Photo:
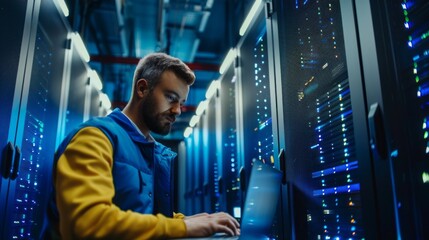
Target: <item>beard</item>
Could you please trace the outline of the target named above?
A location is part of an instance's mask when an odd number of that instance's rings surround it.
[[[171,130],[172,123],[168,119],[175,119],[174,114],[169,113],[169,111],[162,112],[158,112],[157,108],[157,104],[152,95],[153,94],[149,94],[144,102],[143,102],[141,112],[146,125],[151,132],[162,135],[167,135]]]

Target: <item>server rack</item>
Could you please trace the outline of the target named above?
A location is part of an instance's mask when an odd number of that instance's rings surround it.
[[[174,210],[189,216],[188,211],[190,206],[187,195],[188,191],[188,187],[189,177],[187,177],[187,159],[190,159],[188,148],[190,147],[189,142],[192,138],[185,138],[184,141],[179,142],[178,147],[177,171],[177,176],[175,177],[177,189],[175,193],[177,197],[177,210]]]
[[[218,153],[217,128],[216,122],[217,120],[216,108],[218,105],[218,96],[212,96],[211,98],[207,99],[208,103],[205,113],[207,120],[207,140],[205,149],[208,154],[206,159],[208,172],[207,171],[206,186],[206,198],[205,202],[208,203],[205,210],[208,212],[219,212],[221,203],[220,202],[220,197],[219,184],[218,180],[221,174],[220,169],[220,164],[218,156],[219,152]]]
[[[427,154],[428,148],[426,119],[428,114],[427,99],[429,32],[429,5],[427,1],[411,0],[404,1],[364,1],[355,5],[359,29],[361,33],[362,57],[367,96],[367,107],[373,107],[378,106],[379,119],[370,118],[371,130],[371,141],[377,140],[373,153],[376,172],[376,183],[383,183],[380,176],[388,177],[392,184],[393,199],[387,199],[383,189],[387,185],[378,185],[377,198],[383,202],[378,202],[380,219],[385,220],[387,210],[394,213],[395,228],[391,229],[398,238],[413,239],[428,239],[429,233],[427,215],[429,211],[427,204],[429,197],[429,182],[428,177],[429,167]],[[393,207],[386,209],[384,204],[386,200],[393,202]],[[364,30],[360,24],[368,24],[372,31]],[[382,225],[381,231],[386,230],[390,226]],[[384,138],[379,136],[380,131],[384,131]]]
[[[208,107],[208,101],[207,104],[206,110],[202,113],[200,117],[201,129],[201,143],[202,147],[201,149],[202,159],[196,159],[196,161],[201,161],[201,169],[194,169],[194,171],[199,171],[201,175],[201,190],[202,208],[201,212],[210,212],[210,187],[211,189],[210,183],[210,179],[213,173],[210,164],[210,160],[211,156],[208,155],[211,150],[209,144],[209,136],[210,128],[209,124]]]
[[[223,150],[224,148],[222,144],[223,141],[222,130],[220,126],[222,126],[222,118],[221,120],[222,112],[222,105],[220,97],[220,80],[218,79],[211,83],[212,87],[214,83],[216,91],[214,92],[212,97],[216,99],[212,107],[212,114],[214,115],[213,128],[216,146],[214,150],[215,152],[216,170],[216,175],[214,179],[214,193],[215,211],[227,212],[227,208],[226,195],[224,187],[224,175],[223,168],[224,170],[223,154],[224,156]]]
[[[277,86],[282,87],[276,98],[282,102],[282,114],[278,117],[284,119],[279,128],[280,147],[285,149],[285,161],[286,181],[290,185],[289,202],[282,205],[291,204],[286,219],[286,226],[291,226],[290,231],[286,233],[287,238],[308,239],[344,238],[357,239],[376,236],[376,229],[368,229],[367,223],[376,218],[369,212],[375,204],[372,200],[374,189],[372,189],[372,166],[367,134],[366,116],[367,112],[364,105],[363,87],[359,70],[359,62],[357,47],[349,37],[355,33],[352,4],[344,1],[282,1],[277,1],[279,46],[276,58],[281,75],[277,77]]]
[[[2,66],[9,66],[1,71],[5,78],[1,82],[7,82],[5,88],[1,88],[2,95],[6,96],[5,103],[6,112],[2,112],[1,121],[5,121],[3,127],[8,126],[9,132],[1,131],[2,164],[1,195],[0,199],[1,211],[1,224],[0,235],[2,239],[13,239],[17,238],[34,239],[41,238],[44,214],[50,183],[50,176],[57,132],[49,128],[58,126],[59,117],[62,79],[65,60],[66,45],[69,28],[61,11],[53,1],[1,1],[1,29],[7,31],[1,42],[2,50],[7,47],[10,54],[2,54]]]
[[[237,110],[236,97],[236,89],[237,79],[235,70],[235,61],[233,61],[227,68],[223,75],[220,78],[220,85],[219,98],[221,107],[220,110],[220,121],[219,130],[221,137],[222,154],[221,158],[222,164],[222,175],[220,187],[224,197],[222,201],[226,208],[226,212],[227,212],[239,220],[241,217],[241,213],[242,197],[240,189],[240,175],[239,175],[242,165],[239,161],[237,154],[237,118],[236,114]],[[235,60],[237,56],[233,56]]]
[[[68,133],[78,125],[88,118],[85,114],[85,99],[87,99],[88,94],[86,89],[89,84],[89,67],[88,65],[79,52],[76,42],[72,36],[75,33],[69,33],[70,44],[70,48],[66,55],[67,63],[66,68],[66,72],[64,76],[64,82],[62,93],[63,99],[62,97],[64,111],[60,113],[62,122],[59,127],[59,133],[57,142],[57,146]]]
[[[203,194],[203,190],[202,167],[202,158],[203,154],[202,153],[204,146],[202,140],[202,134],[203,124],[200,118],[200,121],[194,129],[192,136],[195,149],[193,149],[194,153],[193,158],[191,162],[192,166],[190,166],[190,172],[193,176],[194,182],[191,184],[193,185],[191,198],[192,204],[192,214],[198,213],[203,211],[204,207],[203,199],[202,198]]]
[[[186,181],[189,190],[187,192],[185,201],[188,203],[192,202],[191,211],[192,214],[203,212],[215,212],[220,210],[220,192],[218,179],[219,179],[221,173],[219,168],[217,130],[216,123],[217,119],[216,108],[218,100],[217,97],[212,97],[204,102],[207,104],[204,111],[198,116],[199,120],[194,128],[191,136],[187,138],[188,151],[191,152],[187,160],[186,168],[188,172]]]
[[[276,168],[280,167],[278,156],[277,140],[275,135],[277,119],[277,104],[275,100],[275,91],[273,51],[273,34],[271,14],[271,1],[255,1],[253,6],[256,11],[254,17],[237,45],[237,120],[237,131],[238,157],[242,167],[240,177],[242,198],[242,207],[243,207],[251,170],[254,162],[259,161]],[[281,229],[283,224],[281,218],[280,203],[268,237],[277,239],[282,237]],[[270,201],[265,204],[273,204]]]
[[[186,152],[179,152],[182,156],[186,153],[186,157],[184,165],[184,170],[182,170],[186,173],[180,176],[181,182],[185,183],[184,189],[185,189],[183,204],[186,207],[181,212],[187,215],[191,215],[193,212],[193,199],[194,185],[195,181],[193,173],[193,168],[194,154],[195,154],[194,150],[196,147],[194,143],[194,139],[193,134],[195,134],[195,129],[193,129],[192,135],[185,139],[186,148]],[[179,183],[180,185],[180,180]]]
[[[95,117],[99,117],[101,108],[102,108],[100,95],[100,91],[94,87],[90,85],[87,86],[88,90],[88,94],[87,96],[90,103],[89,110],[89,118]]]
[[[285,166],[289,195],[284,199],[283,206],[287,206],[284,211],[286,225],[291,227],[286,231],[286,237],[291,239],[314,238],[424,239],[428,236],[426,215],[428,211],[426,203],[428,199],[426,121],[427,109],[425,90],[427,75],[428,23],[428,4],[424,1],[340,1],[274,1],[279,39],[275,52],[277,96],[279,102],[279,146],[285,149]]]
[[[427,227],[429,172],[428,166],[427,95],[429,31],[428,27],[429,4],[421,0],[376,1],[372,0],[330,0],[326,1],[296,0],[276,1],[264,1],[267,20],[263,19],[261,6],[249,32],[239,44],[238,59],[221,78],[222,127],[223,165],[222,172],[228,212],[234,214],[235,205],[244,198],[237,192],[239,175],[230,169],[231,160],[237,158],[237,166],[248,168],[253,148],[247,141],[248,130],[252,117],[245,114],[258,112],[251,110],[248,81],[254,77],[258,71],[243,71],[258,54],[246,52],[254,47],[249,40],[264,20],[267,28],[266,36],[268,61],[274,64],[268,66],[270,90],[272,121],[272,151],[268,163],[281,168],[284,172],[282,202],[282,223],[276,236],[283,239],[331,239],[335,238],[362,239],[426,239],[429,235]],[[230,113],[231,109],[223,106],[235,98],[236,115]],[[228,88],[238,90],[227,96]],[[237,83],[228,82],[237,76]],[[237,147],[226,148],[237,143]],[[277,158],[276,152],[283,153]]]
[[[214,94],[208,97],[197,106],[197,115],[194,115],[192,119],[199,119],[193,127],[192,134],[186,138],[186,152],[181,152],[186,155],[186,177],[180,181],[186,184],[185,198],[184,200],[187,207],[185,211],[189,214],[194,214],[202,212],[212,212],[226,211],[225,192],[223,181],[224,165],[222,157],[223,151],[222,147],[221,112],[217,110],[221,108],[220,94],[216,85],[219,80],[213,80],[215,88]],[[233,143],[233,147],[237,146]]]
[[[238,85],[237,96],[238,100],[239,128],[240,134],[238,140],[242,149],[240,149],[240,157],[246,172],[250,169],[253,161],[263,161],[267,164],[274,165],[274,147],[271,112],[270,83],[269,63],[268,40],[267,23],[264,12],[264,5],[260,4],[255,18],[249,28],[247,32],[240,40],[237,47],[238,68],[237,73]],[[246,183],[250,174],[246,174]]]
[[[97,116],[106,109],[100,107],[99,90],[93,95],[97,98],[92,100],[86,89],[93,90],[94,86],[89,86],[89,66],[81,55],[82,49],[76,45],[76,33],[72,32],[63,10],[56,1],[2,1],[0,5],[2,13],[1,29],[6,32],[6,37],[1,40],[2,50],[6,53],[2,58],[1,73],[5,81],[1,82],[2,99],[6,105],[1,111],[1,120],[10,132],[2,131],[0,135],[2,152],[1,161],[1,193],[0,204],[5,211],[1,212],[1,226],[0,235],[2,239],[22,238],[29,239],[42,239],[47,201],[52,182],[51,177],[54,151],[66,134],[80,123],[89,118],[91,104],[96,106],[93,116]],[[17,24],[10,28],[10,20]]]
[[[186,149],[193,152],[187,159],[187,170],[194,182],[188,184],[193,185],[191,193],[187,194],[188,202],[192,201],[192,214],[204,210],[212,212],[224,209],[233,216],[240,220],[245,196],[247,182],[249,181],[249,173],[254,161],[262,161],[274,167],[279,167],[274,152],[276,147],[273,130],[277,121],[272,119],[272,112],[276,110],[275,104],[270,97],[275,88],[271,83],[270,76],[273,70],[269,64],[273,49],[270,45],[272,30],[267,25],[266,7],[262,1],[257,1],[256,10],[256,17],[251,22],[248,30],[238,44],[233,57],[220,79],[220,87],[219,96],[211,99],[207,99],[208,109],[200,116],[200,120],[194,128],[191,137],[187,139],[187,144],[193,146]],[[281,221],[279,213],[273,228],[272,237],[279,237]],[[222,109],[218,115],[219,120],[215,120],[214,113],[219,103]],[[217,138],[208,136],[211,134],[220,135],[219,142],[212,142]],[[223,149],[214,154],[215,149]],[[222,156],[212,156],[220,153]]]

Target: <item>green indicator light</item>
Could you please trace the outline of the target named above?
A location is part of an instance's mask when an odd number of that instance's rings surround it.
[[[423,183],[429,183],[429,173],[425,172],[423,172],[422,175],[422,179]]]

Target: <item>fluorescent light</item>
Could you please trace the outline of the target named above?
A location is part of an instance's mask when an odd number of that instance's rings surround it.
[[[206,98],[209,99],[215,94],[218,89],[220,85],[220,82],[217,80],[213,80],[209,86],[205,95]]]
[[[227,54],[224,60],[221,65],[219,70],[220,74],[223,74],[227,68],[233,61],[236,55],[236,52],[234,48],[231,48]]]
[[[188,138],[193,131],[193,128],[189,127],[187,127],[184,132],[184,137],[187,138]]]
[[[68,17],[69,15],[69,10],[64,0],[56,0],[56,1],[58,4],[65,17]]]
[[[102,106],[106,108],[106,109],[110,109],[111,107],[111,103],[108,97],[105,93],[101,93],[100,96],[100,98]]]
[[[197,107],[196,111],[196,115],[201,116],[203,112],[207,109],[208,104],[208,100],[203,100],[205,101],[201,101]]]
[[[255,0],[255,1],[251,8],[242,25],[240,28],[239,32],[240,36],[244,36],[249,26],[251,21],[254,17],[256,13],[257,10],[262,2],[262,0]]]
[[[190,120],[189,125],[190,127],[194,127],[199,121],[200,120],[200,116],[194,115]]]
[[[211,9],[213,5],[214,1],[215,0],[207,0],[205,8],[207,9]]]
[[[95,70],[91,69],[89,73],[90,81],[90,85],[94,87],[98,90],[102,90],[103,86],[100,78],[99,77],[99,76]]]
[[[89,62],[90,58],[89,54],[81,37],[79,34],[79,33],[76,32],[72,34],[72,41],[73,41],[75,45],[77,50],[83,59],[84,61]]]
[[[202,18],[200,22],[200,25],[198,30],[199,32],[203,32],[205,30],[206,26],[207,23],[210,16],[210,12],[204,12]]]
[[[191,52],[191,57],[193,60],[195,56],[200,43],[200,39],[195,39],[193,45]]]

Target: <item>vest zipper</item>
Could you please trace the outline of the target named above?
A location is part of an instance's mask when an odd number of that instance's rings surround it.
[[[138,170],[139,182],[139,194],[143,193],[142,192],[143,186],[144,184],[142,176],[140,171],[138,169],[137,172]]]

